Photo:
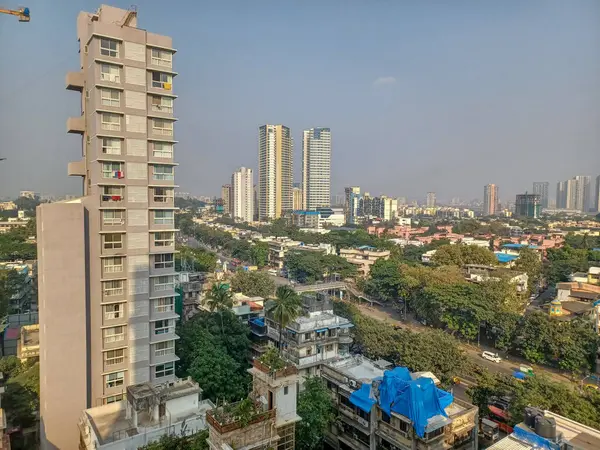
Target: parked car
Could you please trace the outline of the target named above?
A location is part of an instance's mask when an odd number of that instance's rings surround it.
[[[500,363],[502,359],[497,353],[493,353],[488,351],[485,351],[481,354],[482,358],[483,358],[493,362]]]

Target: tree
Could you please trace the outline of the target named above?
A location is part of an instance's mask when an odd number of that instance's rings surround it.
[[[286,256],[285,261],[285,265],[290,276],[302,283],[310,283],[318,280],[322,280],[326,274],[339,273],[342,278],[350,277],[356,274],[356,267],[345,259],[335,255],[324,255],[318,252],[308,251],[295,251],[291,250]]]
[[[177,365],[177,375],[181,377],[190,376],[201,385],[205,396],[214,401],[224,399],[228,401],[236,400],[246,395],[250,380],[246,371],[250,354],[249,328],[239,320],[231,311],[225,310],[218,314],[201,311],[188,321],[182,324],[178,330],[177,353],[180,359]],[[225,326],[223,332],[222,322]]]
[[[493,252],[486,248],[473,245],[467,245],[457,244],[455,245],[445,245],[438,248],[435,254],[432,258],[432,262],[437,265],[452,265],[460,267],[466,264],[497,265],[497,260]]]
[[[202,272],[213,272],[216,268],[217,256],[213,253],[202,249],[189,247],[189,246],[182,245],[177,248],[179,252],[179,258],[176,262],[176,270],[182,270],[181,265],[184,260],[187,262],[192,264],[192,270]]]
[[[535,250],[526,247],[522,247],[519,253],[519,257],[515,263],[515,269],[527,273],[528,277],[528,289],[530,293],[538,284],[541,278],[542,272],[542,266],[540,256]]]
[[[208,450],[209,448],[208,444],[206,441],[209,436],[208,430],[203,430],[188,436],[179,436],[171,434],[162,436],[161,439],[155,442],[151,443],[139,448],[138,450]]]
[[[250,250],[250,259],[252,263],[260,268],[262,268],[268,264],[268,252],[269,254],[268,244],[265,242],[257,242],[253,244]]]
[[[39,363],[22,364],[17,358],[13,356],[0,358],[0,369],[6,378],[5,392],[2,397],[8,420],[11,424],[26,427],[32,426],[35,422],[36,418],[36,412],[39,408]]]
[[[279,327],[279,352],[281,353],[283,346],[281,345],[283,329],[285,327],[300,315],[302,303],[300,298],[291,286],[287,285],[282,285],[277,288],[276,293],[276,297],[270,308],[269,312],[278,323]]]
[[[204,301],[206,305],[211,312],[218,311],[221,318],[221,324],[223,328],[223,310],[230,310],[233,306],[233,302],[232,295],[227,285],[220,283],[214,283]]]
[[[335,411],[332,400],[322,379],[310,376],[304,379],[304,390],[299,394],[297,405],[297,413],[303,419],[298,424],[296,428],[296,447],[300,450],[310,450],[321,449],[323,446],[323,435],[335,418]]]
[[[402,281],[398,263],[393,260],[378,259],[373,265],[370,270],[366,288],[366,293],[381,299],[386,300],[394,299],[398,297],[399,292]]]
[[[266,272],[248,271],[238,270],[233,277],[231,281],[231,287],[233,291],[242,293],[247,296],[254,297],[270,298],[275,293],[275,283]]]

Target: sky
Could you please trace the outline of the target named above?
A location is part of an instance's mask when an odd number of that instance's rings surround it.
[[[372,194],[424,199],[427,191],[436,191],[438,199],[481,199],[485,183],[498,184],[502,202],[530,189],[533,181],[550,181],[553,194],[556,182],[577,175],[600,175],[600,2],[596,0],[410,1],[305,0],[301,1],[243,0],[138,0],[138,27],[171,36],[178,51],[173,64],[179,75],[174,79],[176,125],[176,182],[182,191],[200,195],[217,195],[238,166],[256,168],[258,126],[267,123],[289,125],[295,140],[295,177],[300,182],[302,130],[318,125],[332,128],[332,194],[343,192],[344,186],[357,185]],[[76,18],[79,10],[94,11],[101,4],[90,0],[5,0],[2,4],[28,3],[32,16],[31,23],[20,23],[13,17],[0,15],[0,156],[9,158],[0,164],[0,198],[28,190],[57,195],[81,193],[81,179],[67,177],[67,163],[81,158],[81,138],[66,134],[66,117],[79,115],[80,95],[64,89],[64,74],[78,69]],[[111,5],[128,8],[130,1],[113,1]]]

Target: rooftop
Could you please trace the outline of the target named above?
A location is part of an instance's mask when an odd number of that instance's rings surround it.
[[[504,243],[503,248],[515,249],[519,249],[524,247],[528,247],[534,249],[540,248],[536,245],[530,244],[531,245],[525,244],[509,243],[511,244],[505,244]]]
[[[515,260],[518,259],[518,255],[512,255],[500,252],[495,252],[495,255],[497,259],[500,263],[507,263]]]
[[[346,376],[364,382],[369,382],[378,377],[383,377],[384,371],[379,365],[368,359],[359,355],[356,355],[339,361],[328,364],[330,366],[336,369]]]

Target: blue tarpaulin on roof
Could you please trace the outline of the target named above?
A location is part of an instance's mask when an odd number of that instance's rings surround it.
[[[321,328],[323,329],[318,329],[314,331],[318,333],[320,332],[323,332],[328,330],[328,328]]]
[[[360,389],[352,393],[350,397],[350,402],[365,412],[370,414],[372,406],[377,402],[371,392],[372,384],[363,383]]]
[[[383,411],[390,415],[392,411],[402,415],[410,419],[418,436],[423,437],[428,420],[437,415],[447,417],[444,409],[453,402],[452,394],[441,390],[436,387],[432,379],[425,377],[421,377],[416,380],[412,380],[410,373],[406,367],[399,367],[386,371],[379,387],[379,402]]]
[[[265,325],[263,317],[258,317],[250,320],[250,322],[255,324],[259,326],[263,326]]]
[[[505,263],[513,261],[519,258],[517,255],[512,255],[504,253],[498,252],[495,253],[495,254],[498,261],[502,263]]]

